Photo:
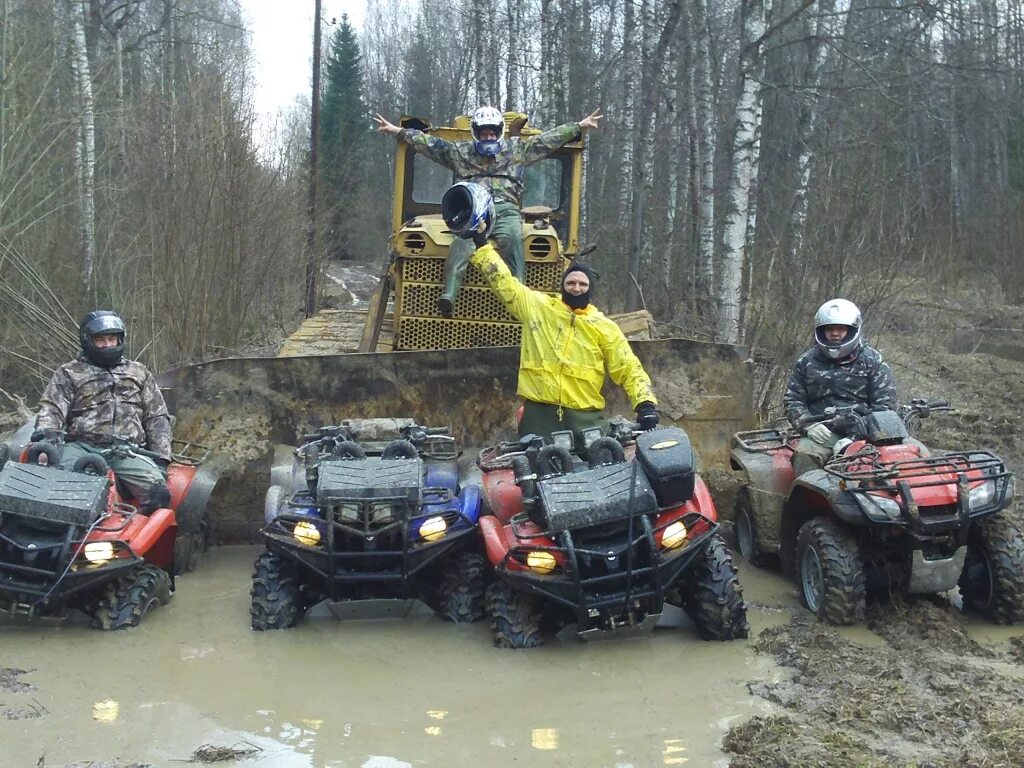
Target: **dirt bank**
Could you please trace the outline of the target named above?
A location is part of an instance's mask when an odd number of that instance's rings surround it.
[[[757,652],[771,657],[788,672],[778,681],[750,683],[751,694],[776,704],[776,714],[755,717],[731,728],[722,744],[735,768],[804,767],[961,766],[987,768],[1024,766],[1024,628],[994,628],[964,614],[942,597],[899,600],[883,599],[870,605],[867,630],[840,630],[815,623],[807,612],[795,609],[789,622],[764,630],[752,639]],[[912,397],[947,398],[957,410],[936,415],[922,422],[916,435],[934,449],[993,449],[1019,475],[1024,469],[1024,333],[984,330],[1000,316],[1003,326],[1021,327],[1019,308],[958,310],[938,306],[891,323],[891,329],[873,338],[893,367],[902,401]],[[756,569],[746,568],[741,575],[745,583],[758,577]],[[1010,514],[1022,515],[1022,503],[1017,500]]]

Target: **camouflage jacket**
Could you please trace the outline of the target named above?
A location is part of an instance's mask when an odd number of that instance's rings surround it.
[[[893,410],[897,407],[895,383],[890,366],[884,362],[879,352],[865,344],[854,359],[837,362],[830,359],[816,347],[805,352],[796,363],[790,377],[784,399],[785,414],[793,426],[802,426],[798,420],[807,415],[820,415],[830,406],[866,405],[872,410]]]
[[[506,201],[521,207],[526,166],[541,160],[581,135],[580,123],[574,122],[558,126],[535,136],[503,139],[501,149],[494,157],[477,154],[472,141],[450,142],[415,129],[402,129],[397,137],[411,146],[414,151],[453,171],[457,181],[473,181],[489,189],[496,201]]]
[[[171,431],[169,415],[162,395],[152,374],[142,363],[124,359],[110,369],[95,366],[82,356],[56,369],[40,399],[40,409],[36,418],[36,430],[65,430],[67,441],[81,441],[100,446],[109,444],[113,438],[122,438],[159,454],[170,461],[171,455]]]

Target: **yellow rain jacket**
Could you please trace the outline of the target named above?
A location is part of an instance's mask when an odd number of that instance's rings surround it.
[[[580,310],[570,309],[560,298],[529,289],[515,278],[492,244],[488,242],[473,253],[471,261],[481,272],[491,288],[511,313],[523,326],[517,394],[528,400],[580,410],[602,410],[606,404],[601,392],[606,374],[626,391],[634,408],[642,401],[656,402],[650,380],[618,326],[592,305]]]

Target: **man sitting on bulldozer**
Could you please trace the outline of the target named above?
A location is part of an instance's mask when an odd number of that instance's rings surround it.
[[[99,455],[140,504],[139,512],[147,514],[171,502],[164,473],[171,460],[171,433],[170,418],[162,395],[151,372],[142,363],[124,358],[126,330],[121,317],[110,311],[98,310],[87,313],[79,327],[80,356],[56,369],[41,397],[32,441],[44,440],[58,444],[64,439],[61,463],[69,468],[87,454]],[[131,450],[132,445],[146,449],[155,456],[141,455]]]
[[[461,182],[448,189],[441,204],[446,223],[456,235],[477,246],[471,258],[496,296],[523,325],[517,393],[525,401],[518,427],[519,435],[536,434],[551,440],[552,432],[572,430],[574,450],[581,453],[586,449],[582,431],[602,424],[605,401],[601,393],[606,374],[628,394],[641,429],[653,429],[658,423],[657,403],[649,377],[618,326],[590,303],[596,275],[585,263],[573,262],[564,271],[560,298],[528,288],[512,274],[490,241],[493,211],[489,193],[477,184]]]
[[[525,167],[547,157],[564,145],[576,140],[584,129],[598,127],[598,120],[602,117],[597,109],[582,120],[563,124],[530,138],[512,137],[504,139],[504,120],[501,113],[493,107],[483,106],[474,111],[471,120],[472,141],[450,142],[411,128],[403,129],[377,114],[375,118],[380,132],[394,135],[411,146],[414,151],[453,171],[457,181],[472,181],[488,189],[493,197],[495,213],[492,233],[502,256],[517,279],[523,280],[525,272],[523,249],[523,225],[521,213]],[[455,302],[472,250],[471,242],[457,238],[450,247],[445,265],[444,286],[438,301],[438,310],[444,317],[451,317]]]

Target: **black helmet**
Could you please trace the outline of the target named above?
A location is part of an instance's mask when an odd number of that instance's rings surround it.
[[[442,198],[442,217],[451,232],[461,238],[470,240],[477,232],[489,237],[493,227],[495,216],[493,197],[489,190],[479,184],[472,182],[457,182],[446,191]]]
[[[85,357],[95,365],[106,368],[110,368],[117,364],[122,358],[125,350],[126,332],[125,326],[121,317],[112,311],[102,310],[88,312],[82,320],[79,327],[79,338],[82,351]],[[118,334],[119,338],[118,344],[112,347],[100,348],[96,347],[93,340],[96,335]]]

